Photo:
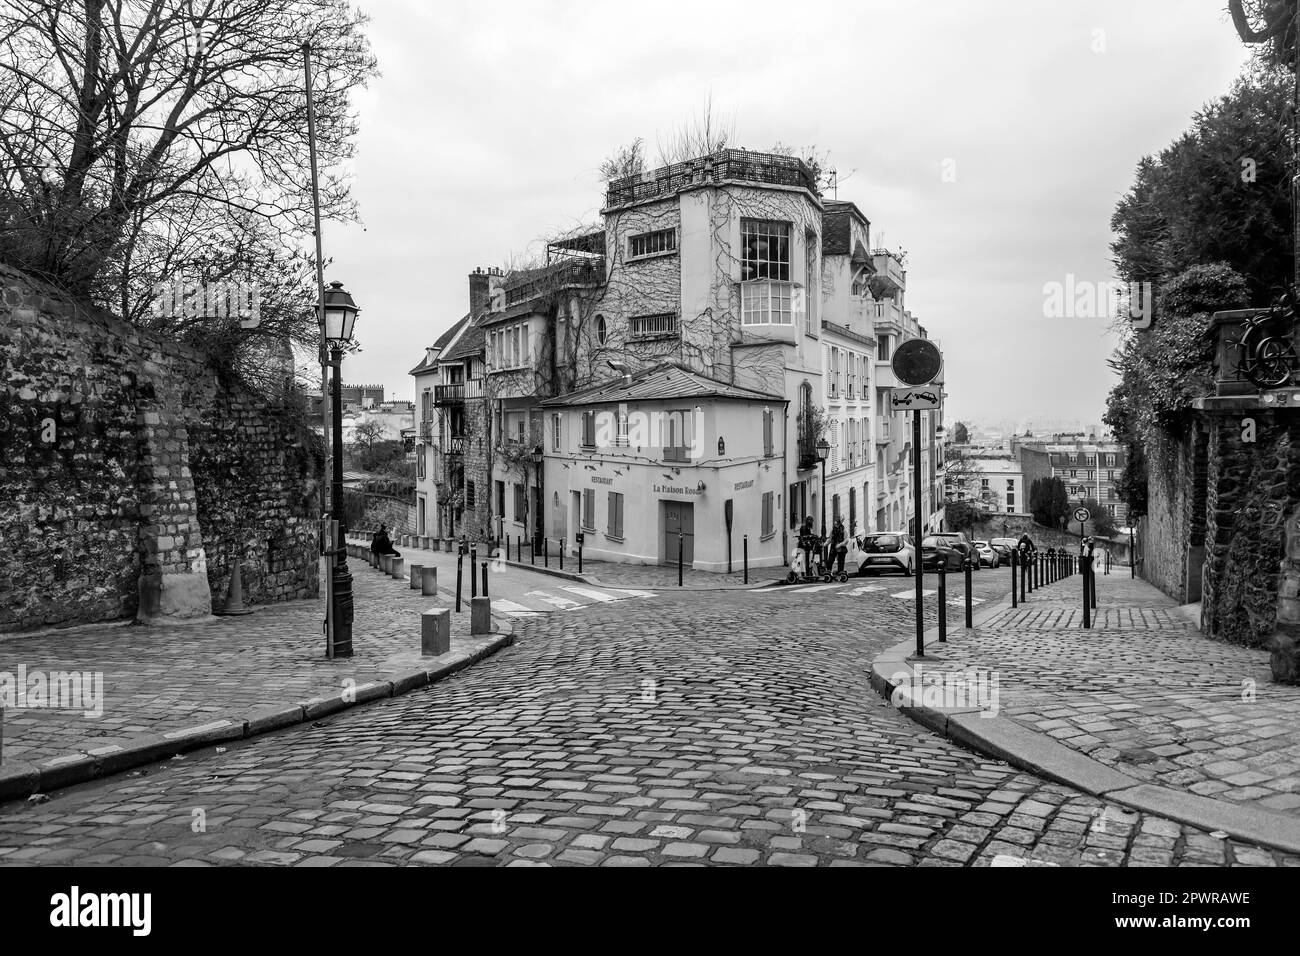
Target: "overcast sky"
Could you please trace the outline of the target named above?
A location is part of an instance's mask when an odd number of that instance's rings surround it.
[[[467,273],[477,266],[507,265],[543,236],[598,218],[602,191],[597,166],[615,147],[642,135],[651,146],[701,111],[707,98],[736,131],[735,144],[759,150],[780,142],[826,150],[840,175],[839,198],[856,202],[872,222],[873,242],[907,250],[908,304],[946,353],[947,420],[1043,417],[1099,421],[1112,376],[1105,363],[1115,343],[1106,318],[1044,318],[1044,283],[1109,280],[1109,218],[1141,155],[1160,149],[1188,125],[1192,112],[1227,89],[1248,58],[1219,0],[1032,0],[734,3],[662,0],[650,6],[587,2],[489,2],[369,0],[370,35],[383,75],[356,99],[361,122],[354,185],[362,226],[325,225],[327,280],[343,280],[364,310],[357,329],[365,351],[346,362],[345,381],[384,384],[390,397],[413,398],[413,380],[406,374],[441,331],[467,311]]]

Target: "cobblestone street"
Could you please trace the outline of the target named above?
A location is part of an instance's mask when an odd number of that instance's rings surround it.
[[[48,803],[0,806],[0,860],[7,863],[162,864],[194,865],[248,862],[306,866],[351,864],[552,865],[768,864],[773,865],[1297,865],[1300,861],[1099,800],[961,749],[896,712],[870,689],[866,667],[883,646],[906,638],[913,606],[887,582],[857,582],[830,592],[795,589],[680,594],[650,602],[624,601],[519,621],[518,643],[443,683],[320,721],[56,794]],[[1002,575],[979,574],[976,594],[994,600],[1005,584]],[[855,596],[853,589],[881,583],[890,586]]]

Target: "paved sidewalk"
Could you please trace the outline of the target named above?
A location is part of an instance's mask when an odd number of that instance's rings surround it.
[[[1266,810],[1300,819],[1300,689],[1271,682],[1267,652],[1228,645],[1203,638],[1167,597],[1146,582],[1115,574],[1097,577],[1098,607],[1091,630],[1082,630],[1080,586],[1077,576],[1035,593],[1019,608],[1000,607],[971,631],[951,630],[948,645],[929,645],[923,669],[931,674],[977,671],[996,674],[1000,715],[1139,781],[1222,801],[1241,809]]]
[[[76,779],[78,766],[102,761],[93,771],[85,765],[83,778],[138,763],[128,755],[150,747],[164,757],[196,745],[193,739],[222,740],[276,727],[335,709],[350,695],[358,703],[396,692],[427,682],[509,642],[509,635],[469,636],[469,611],[452,616],[451,652],[437,657],[421,657],[420,614],[453,603],[446,595],[427,597],[361,563],[349,562],[354,578],[354,657],[327,660],[322,630],[323,602],[313,600],[258,607],[248,616],[216,617],[193,623],[138,626],[131,624],[96,625],[0,638],[0,676],[34,675],[69,670],[102,675],[102,716],[85,716],[81,710],[13,706],[3,712],[3,748],[0,759],[0,800],[21,783],[14,775],[58,769]]]

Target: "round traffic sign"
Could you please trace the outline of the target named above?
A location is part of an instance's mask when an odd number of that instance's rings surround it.
[[[915,338],[905,341],[896,349],[891,360],[891,366],[896,377],[905,385],[918,386],[929,384],[938,376],[942,368],[942,359],[940,351],[934,343],[926,339]]]
[[[1090,513],[1088,509],[1081,507],[1074,510],[1074,520],[1081,522],[1087,522],[1090,518]]]

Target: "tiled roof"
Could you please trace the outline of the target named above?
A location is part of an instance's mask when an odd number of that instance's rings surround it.
[[[542,402],[546,406],[574,406],[604,404],[617,402],[715,398],[760,401],[785,401],[781,395],[754,390],[716,380],[674,363],[665,363],[634,375],[630,383],[625,384],[621,377],[584,390]]]
[[[454,361],[478,355],[484,351],[485,343],[485,335],[483,329],[475,322],[470,325],[450,349],[444,354],[438,356],[439,361]]]

